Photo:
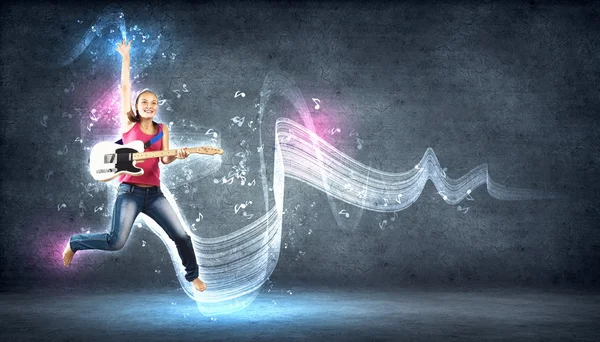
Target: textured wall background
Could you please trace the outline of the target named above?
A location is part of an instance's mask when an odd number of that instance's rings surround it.
[[[273,281],[388,284],[485,282],[597,285],[600,274],[599,193],[599,43],[599,3],[528,3],[461,2],[356,4],[339,2],[263,3],[224,2],[199,4],[119,3],[128,26],[141,29],[133,46],[141,46],[141,34],[163,35],[157,52],[147,64],[134,86],[152,88],[172,105],[172,112],[161,106],[157,121],[175,123],[172,135],[186,132],[177,125],[184,119],[220,131],[221,146],[226,150],[220,170],[188,185],[196,190],[186,195],[182,181],[171,188],[191,223],[202,212],[197,234],[217,236],[249,223],[232,206],[262,196],[252,188],[212,183],[237,165],[244,141],[254,150],[257,132],[231,124],[233,116],[253,117],[264,77],[271,71],[286,73],[295,83],[309,105],[318,97],[323,110],[313,112],[315,119],[327,122],[326,129],[341,128],[339,133],[316,132],[345,153],[363,163],[384,171],[403,172],[415,166],[428,146],[434,149],[449,178],[458,178],[476,166],[487,162],[492,179],[504,186],[561,191],[568,197],[560,200],[506,202],[493,199],[482,186],[474,191],[466,213],[444,202],[430,182],[417,203],[396,215],[365,211],[359,219],[355,208],[345,227],[337,225],[325,194],[297,181],[286,179],[284,235],[279,263],[272,276]],[[124,249],[113,253],[97,251],[76,254],[72,268],[62,267],[61,252],[69,236],[83,231],[102,232],[110,228],[110,184],[96,184],[86,171],[89,138],[108,133],[85,129],[97,99],[119,81],[120,61],[116,53],[101,49],[103,42],[120,36],[106,30],[76,60],[64,66],[59,65],[95,22],[107,4],[59,4],[40,2],[32,5],[4,4],[0,13],[2,101],[1,122],[1,270],[3,287],[35,284],[103,288],[177,286],[174,272],[163,243],[146,229],[134,229]],[[279,115],[299,120],[283,101],[274,105],[270,124]],[[161,167],[165,174],[180,172],[183,161]],[[184,84],[191,91],[178,98],[174,91]],[[248,161],[254,178],[258,175],[258,164]],[[247,97],[233,98],[236,91],[244,91]],[[363,139],[360,150],[355,135]]]

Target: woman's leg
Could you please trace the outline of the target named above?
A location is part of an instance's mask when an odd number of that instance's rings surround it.
[[[191,282],[198,278],[199,270],[196,258],[191,239],[183,227],[175,212],[170,204],[161,192],[153,196],[142,212],[154,220],[157,224],[163,228],[168,235],[175,243],[181,260],[186,272],[185,277],[187,281]]]
[[[118,194],[114,206],[110,233],[80,234],[72,236],[69,242],[69,246],[73,253],[79,250],[87,250],[91,249],[102,250],[110,250],[112,251],[121,249],[125,244],[130,233],[135,219],[142,209],[145,198],[139,196],[126,190],[119,189]]]

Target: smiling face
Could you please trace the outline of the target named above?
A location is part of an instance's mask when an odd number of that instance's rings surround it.
[[[151,92],[144,92],[139,95],[136,103],[136,107],[137,111],[142,118],[151,119],[155,116],[158,109],[158,100],[155,94]]]

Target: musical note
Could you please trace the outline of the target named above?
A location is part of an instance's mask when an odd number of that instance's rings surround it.
[[[63,112],[62,117],[65,117],[72,118],[72,115],[66,112]]]
[[[212,138],[211,141],[211,143],[214,145],[212,146],[217,146],[218,143],[216,139]]]
[[[390,219],[391,221],[395,221],[395,220],[398,216],[396,212],[394,212],[394,216],[391,218]]]
[[[91,131],[91,127],[93,126],[93,123],[90,123],[87,127],[88,131]]]
[[[335,133],[339,133],[341,132],[340,128],[332,128],[325,131],[331,135],[334,135]]]
[[[320,101],[321,103],[320,99],[316,98],[312,98],[312,99],[315,104],[315,110],[319,110],[320,108]]]
[[[447,178],[447,177],[446,173],[447,169],[445,166],[442,170],[442,176],[443,178]]]
[[[67,93],[70,91],[73,91],[74,89],[74,85],[72,81],[71,84],[71,89],[67,88],[64,89],[64,92]]]
[[[181,94],[178,92],[181,90],[176,89],[172,91],[175,92],[177,94],[177,98],[181,98]]]
[[[95,116],[96,110],[97,109],[92,109],[91,112],[90,118],[94,121],[96,121],[96,122],[100,119]]]
[[[247,214],[244,210],[243,215],[245,217],[247,217],[247,219],[251,219],[254,215],[255,214]]]
[[[244,209],[250,204],[252,204],[252,201],[247,201],[244,203],[240,204],[236,204],[234,207],[235,212],[237,215],[237,213],[240,209]]]
[[[94,212],[101,211],[103,210],[103,205],[105,204],[100,205],[102,206],[97,206],[94,208]]]
[[[356,138],[357,145],[357,149],[360,149],[358,150],[362,149],[362,146],[363,140],[359,138]]]
[[[225,177],[224,176],[221,180],[217,179],[215,179],[213,180],[215,184],[219,183],[219,181],[222,181],[223,184],[227,183],[232,184],[233,182],[233,178],[235,177],[231,177],[228,179]]]
[[[197,219],[196,218],[196,222],[199,222],[202,218],[203,220],[203,216],[199,211],[199,215]]]
[[[403,196],[401,195],[403,194],[399,193],[396,198],[396,201],[400,204],[401,204],[401,200],[399,199]]]
[[[358,192],[358,194],[359,198],[363,199],[367,197],[366,196],[367,191],[365,190]]]
[[[66,204],[63,203],[61,204],[58,206],[57,205],[58,211],[62,210],[60,209],[66,207]]]
[[[231,119],[231,120],[240,127],[243,125],[245,118],[246,117],[239,118],[241,117],[237,116]]]
[[[258,153],[262,152],[264,148],[264,144],[260,144],[262,145],[257,148],[257,152],[260,152]]]
[[[312,231],[312,229],[310,229],[309,228],[308,235],[311,235]]]
[[[74,142],[78,142],[82,143],[83,142],[82,138],[78,137],[74,140]]]
[[[169,122],[168,127],[168,128],[170,131],[173,125],[173,122]]]
[[[188,92],[190,91],[186,88],[186,84],[184,84],[182,85],[183,89],[183,92]]]
[[[237,98],[238,96],[245,97],[245,93],[244,93],[240,91],[236,91],[235,96],[234,94],[234,98]]]
[[[467,193],[467,200],[474,201],[474,198],[470,195],[471,193],[471,189],[468,189],[466,193]]]
[[[168,111],[172,111],[172,109],[168,101],[166,102],[167,108]]]
[[[195,228],[195,224],[194,222],[191,226],[192,230],[194,231],[198,230]]]
[[[217,138],[218,134],[213,129],[209,129],[205,134],[206,135],[210,135],[211,133],[213,137],[216,138]]]
[[[384,226],[386,226],[387,222],[388,221],[384,219],[383,221],[379,222],[379,226],[381,230],[382,228],[383,230]]]
[[[66,145],[64,145],[63,149],[58,151],[58,155],[63,155],[67,154],[68,150]]]
[[[42,126],[43,125],[45,127],[47,127],[47,124],[48,116],[46,115],[45,114],[40,122]]]
[[[469,208],[470,207],[461,208],[460,204],[458,207],[457,205],[457,210],[462,212],[464,210],[463,214],[464,213],[466,214]]]
[[[386,206],[387,207],[389,202],[387,201],[389,200],[384,198],[384,206]]]
[[[346,218],[349,218],[350,214],[348,212],[347,213],[345,209],[343,209],[338,213],[341,215],[345,215]]]
[[[425,168],[420,167],[418,163],[414,168],[419,170],[420,171],[421,171]]]
[[[50,170],[45,176],[46,181],[49,181],[49,177],[52,175],[54,175],[54,171]]]
[[[146,245],[146,241],[142,240],[142,247],[145,247]]]
[[[252,186],[255,185],[256,181],[255,183],[255,179],[253,179],[253,181],[249,183],[248,182],[248,186]]]

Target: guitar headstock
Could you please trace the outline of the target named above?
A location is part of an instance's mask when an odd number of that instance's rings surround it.
[[[201,154],[213,155],[218,154],[223,154],[224,152],[224,150],[223,149],[207,146],[200,146],[202,147],[197,147],[193,152]]]

